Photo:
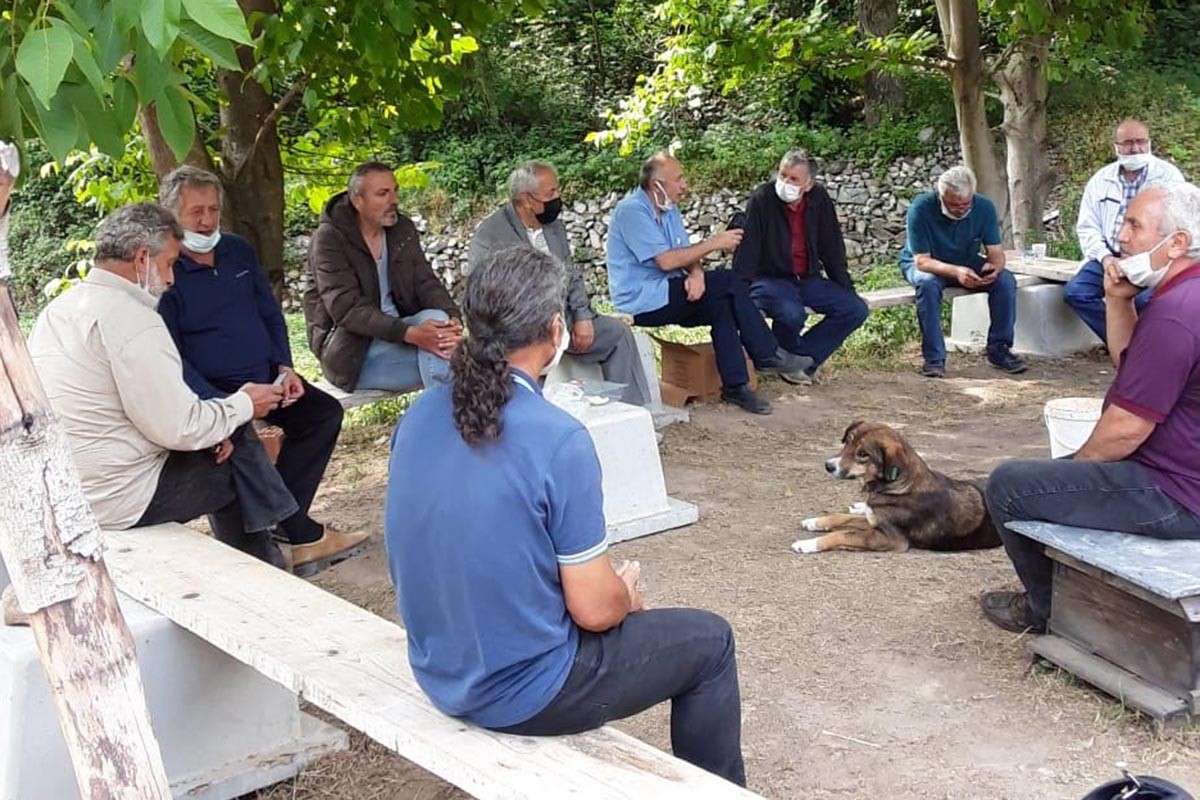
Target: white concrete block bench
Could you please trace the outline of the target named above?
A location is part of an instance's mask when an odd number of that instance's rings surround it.
[[[538,738],[497,734],[441,714],[427,701],[408,666],[406,636],[401,627],[182,525],[166,525],[108,534],[106,561],[118,588],[280,685],[414,763],[479,798],[596,798],[642,798],[692,800],[699,798],[750,798],[758,796],[610,727],[572,736]]]
[[[1032,652],[1165,724],[1176,724],[1200,713],[1200,540],[1166,540],[1038,522],[1010,522],[1008,527],[1043,544],[1054,562],[1052,606],[1047,635],[1033,640]]]
[[[230,800],[292,777],[315,758],[347,747],[346,733],[299,711],[297,696],[146,606],[120,592],[118,601],[132,634],[151,719],[174,797],[195,800]],[[0,694],[6,702],[0,730],[0,799],[72,800],[81,796],[31,630],[27,627],[0,627]],[[8,584],[8,577],[0,563],[0,588]]]

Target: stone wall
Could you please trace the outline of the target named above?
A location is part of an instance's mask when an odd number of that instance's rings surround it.
[[[830,159],[821,163],[817,178],[825,184],[836,203],[843,230],[851,269],[865,269],[880,261],[895,261],[904,240],[904,216],[912,197],[931,189],[939,173],[959,160],[957,146],[946,142],[929,154],[900,159],[888,164],[877,161],[865,164]],[[575,262],[584,270],[587,284],[596,297],[608,296],[604,260],[604,243],[613,208],[623,195],[615,191],[599,199],[566,199],[562,216],[574,249]],[[437,273],[458,298],[471,233],[478,220],[433,231],[420,213],[412,216],[423,238],[426,255]],[[685,198],[681,209],[694,242],[724,227],[734,212],[743,209],[753,186],[737,190],[725,189],[705,196]],[[286,305],[297,308],[303,270],[293,267],[287,276],[292,298]],[[303,253],[308,241],[304,236],[291,244]]]

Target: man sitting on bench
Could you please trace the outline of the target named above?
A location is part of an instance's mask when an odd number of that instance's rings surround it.
[[[528,244],[559,259],[568,271],[567,320],[570,330],[570,344],[567,352],[582,363],[598,363],[606,380],[627,385],[621,399],[628,404],[645,405],[650,402],[651,392],[631,328],[617,318],[598,314],[594,311],[582,273],[574,264],[565,225],[558,217],[562,206],[557,175],[553,166],[532,160],[512,171],[509,182],[510,202],[483,220],[471,238],[468,257],[471,270],[480,266],[496,251],[519,244]]]
[[[996,467],[987,484],[987,505],[1026,593],[988,592],[981,599],[986,617],[1006,630],[1044,632],[1050,611],[1052,563],[1038,543],[1003,526],[1013,520],[1034,520],[1169,539],[1200,539],[1200,188],[1180,182],[1143,190],[1130,204],[1117,238],[1124,259],[1105,265],[1107,340],[1117,373],[1105,399],[1105,409],[1091,437],[1071,459],[1011,461]],[[1135,297],[1146,287],[1155,291],[1141,315],[1135,308]]]
[[[285,437],[275,466],[300,510],[279,525],[290,546],[292,569],[296,575],[308,576],[353,554],[366,538],[365,532],[343,533],[314,521],[308,512],[341,430],[342,408],[335,399],[308,384],[294,371],[285,321],[251,245],[241,237],[219,230],[222,185],[216,175],[194,167],[183,165],[165,177],[159,188],[162,204],[174,213],[184,229],[183,250],[175,266],[173,290],[165,294],[158,308],[180,351],[186,383],[203,399],[227,396],[246,383],[278,384],[284,392],[281,406],[267,414],[266,421],[282,429]]]
[[[543,398],[536,378],[556,363],[568,341],[565,319],[566,274],[558,261],[525,245],[503,250],[468,276],[463,310],[471,333],[453,357],[452,384],[430,388],[412,405],[395,431],[384,517],[389,563],[408,640],[408,657],[418,683],[439,710],[487,728],[525,735],[558,735],[590,730],[671,699],[671,738],[674,755],[744,786],[739,692],[733,636],[727,621],[711,613],[688,609],[642,610],[636,562],[614,570],[608,558],[599,459],[585,426]]]
[[[152,203],[122,207],[108,216],[96,229],[94,265],[82,282],[53,300],[40,314],[29,337],[29,351],[53,409],[68,436],[84,493],[101,528],[121,529],[189,520],[208,513],[215,538],[283,568],[287,566],[270,533],[299,509],[249,423],[270,413],[283,400],[281,387],[248,382],[227,396],[203,400],[185,383],[180,355],[155,305],[173,281],[172,265],[179,254],[183,231],[170,212]]]
[[[459,311],[424,256],[415,224],[397,211],[397,183],[391,168],[379,162],[367,162],[353,170],[347,191],[334,196],[326,205],[308,250],[308,284],[303,297],[309,343],[330,382],[349,393],[361,388],[406,392],[447,377],[449,357],[462,337]]]

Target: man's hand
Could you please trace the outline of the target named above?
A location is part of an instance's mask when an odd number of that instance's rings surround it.
[[[741,243],[743,236],[743,229],[726,229],[711,236],[708,241],[718,250],[730,251],[736,248]]]
[[[233,452],[234,446],[230,439],[225,439],[214,448],[215,452],[215,463],[219,465],[228,460]]]
[[[302,397],[305,391],[303,382],[300,377],[293,368],[285,366],[280,366],[279,373],[285,377],[280,386],[283,392],[282,405],[286,406],[291,404]]]
[[[262,419],[272,411],[278,408],[283,399],[283,390],[281,386],[264,384],[246,383],[238,390],[250,396],[254,407],[254,418]]]
[[[960,266],[955,268],[954,277],[961,287],[968,289],[976,289],[987,285],[988,282],[981,278],[979,275],[969,268]]]
[[[572,327],[571,331],[569,352],[578,353],[583,353],[588,351],[594,343],[595,335],[594,323],[590,320],[577,320]]]
[[[687,302],[698,302],[703,296],[705,292],[705,274],[702,268],[698,268],[690,270],[685,280],[685,291]]]
[[[624,561],[615,571],[625,584],[630,599],[630,614],[647,609],[641,597],[637,585],[640,578],[640,561]]]
[[[1109,257],[1104,260],[1104,288],[1106,296],[1119,299],[1133,299],[1144,289],[1130,282],[1120,268],[1115,258]]]
[[[417,325],[411,326],[405,332],[405,342],[447,360],[462,339],[462,330],[461,323],[456,320],[445,321],[435,320],[428,320]]]

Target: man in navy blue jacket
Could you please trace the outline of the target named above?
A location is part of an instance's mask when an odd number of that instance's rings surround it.
[[[794,354],[812,359],[805,373],[811,376],[868,316],[868,306],[855,292],[847,267],[843,237],[833,203],[823,185],[814,182],[812,160],[805,150],[792,150],[782,158],[776,178],[755,189],[747,204],[744,237],[733,258],[733,268],[750,283],[750,295],[756,306],[773,320],[773,331],[780,346]],[[823,315],[823,319],[805,333],[808,309]]]
[[[343,411],[335,399],[308,384],[294,371],[285,321],[251,245],[239,236],[220,232],[221,185],[216,175],[185,165],[168,174],[160,187],[161,202],[177,216],[185,232],[173,289],[164,295],[158,308],[180,351],[186,383],[202,398],[223,397],[246,383],[281,383],[284,399],[280,407],[267,414],[266,421],[283,429],[285,436],[276,467],[300,509],[281,524],[280,531],[291,545],[293,572],[309,576],[330,564],[355,554],[367,536],[362,533],[346,534],[314,521],[307,514],[340,432]]]

